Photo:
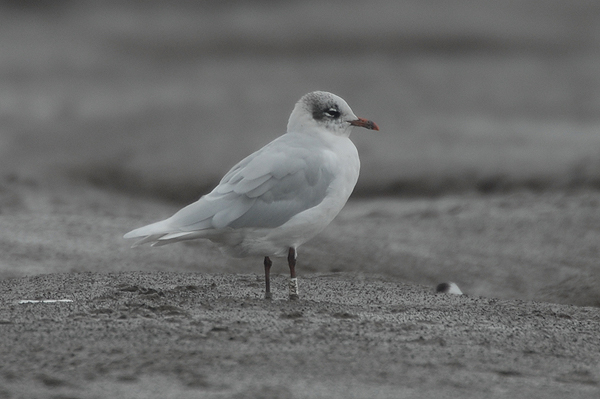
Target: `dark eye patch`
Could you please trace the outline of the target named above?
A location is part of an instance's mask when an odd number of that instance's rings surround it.
[[[340,116],[340,112],[335,108],[332,107],[324,111],[324,114],[334,119],[338,118]]]

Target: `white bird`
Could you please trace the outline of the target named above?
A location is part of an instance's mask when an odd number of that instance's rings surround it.
[[[353,125],[379,131],[378,126],[372,121],[357,117],[343,99],[328,92],[316,91],[305,95],[297,102],[288,121],[287,132],[235,165],[212,191],[179,211],[169,218],[134,230],[124,235],[124,238],[143,238],[132,247],[147,243],[157,246],[184,240],[206,238],[217,244],[223,252],[234,257],[264,256],[265,284],[265,298],[271,298],[270,279],[271,257],[287,257],[290,270],[290,299],[298,299],[298,289],[295,269],[297,248],[323,230],[343,208],[354,188],[359,175],[360,163],[357,149],[349,138]]]

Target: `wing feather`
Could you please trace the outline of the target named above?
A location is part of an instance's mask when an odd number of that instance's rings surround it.
[[[321,203],[326,196],[328,189],[334,178],[333,171],[326,165],[331,162],[331,154],[325,154],[325,150],[313,151],[306,141],[312,139],[304,135],[289,133],[282,136],[238,163],[224,176],[218,186],[210,193],[180,210],[170,218],[131,232],[129,236],[137,236],[167,234],[211,229],[253,227],[276,227],[282,225],[295,215]]]

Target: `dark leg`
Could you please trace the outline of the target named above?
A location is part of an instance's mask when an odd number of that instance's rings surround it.
[[[295,248],[291,247],[290,246],[288,254],[288,263],[290,271],[289,293],[289,297],[291,300],[295,300],[299,299],[298,286],[295,269],[296,263],[296,253]]]
[[[295,248],[290,247],[289,249],[288,256],[288,263],[290,271],[290,278],[296,278],[295,268],[296,264],[296,253]]]
[[[272,264],[272,262],[268,256],[267,255],[264,259],[265,280],[265,299],[270,299],[272,298],[270,290],[270,271]]]

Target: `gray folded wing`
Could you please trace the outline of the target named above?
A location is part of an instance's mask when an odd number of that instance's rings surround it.
[[[137,237],[151,235],[170,234],[162,238],[178,237],[170,233],[183,233],[209,229],[256,227],[272,228],[282,225],[295,215],[313,207],[322,202],[334,177],[331,168],[333,155],[322,150],[318,151],[306,143],[309,138],[291,134],[286,134],[238,163],[225,175],[217,187],[210,193],[182,209],[170,218],[128,233],[127,237]]]
[[[333,174],[327,167],[324,154],[302,147],[289,147],[289,142],[281,149],[283,143],[275,142],[244,159],[228,172],[213,191],[196,202],[182,209],[171,218],[171,225],[181,231],[192,231],[210,228],[275,227],[282,225],[295,215],[321,203],[327,194],[327,190],[333,178]]]

